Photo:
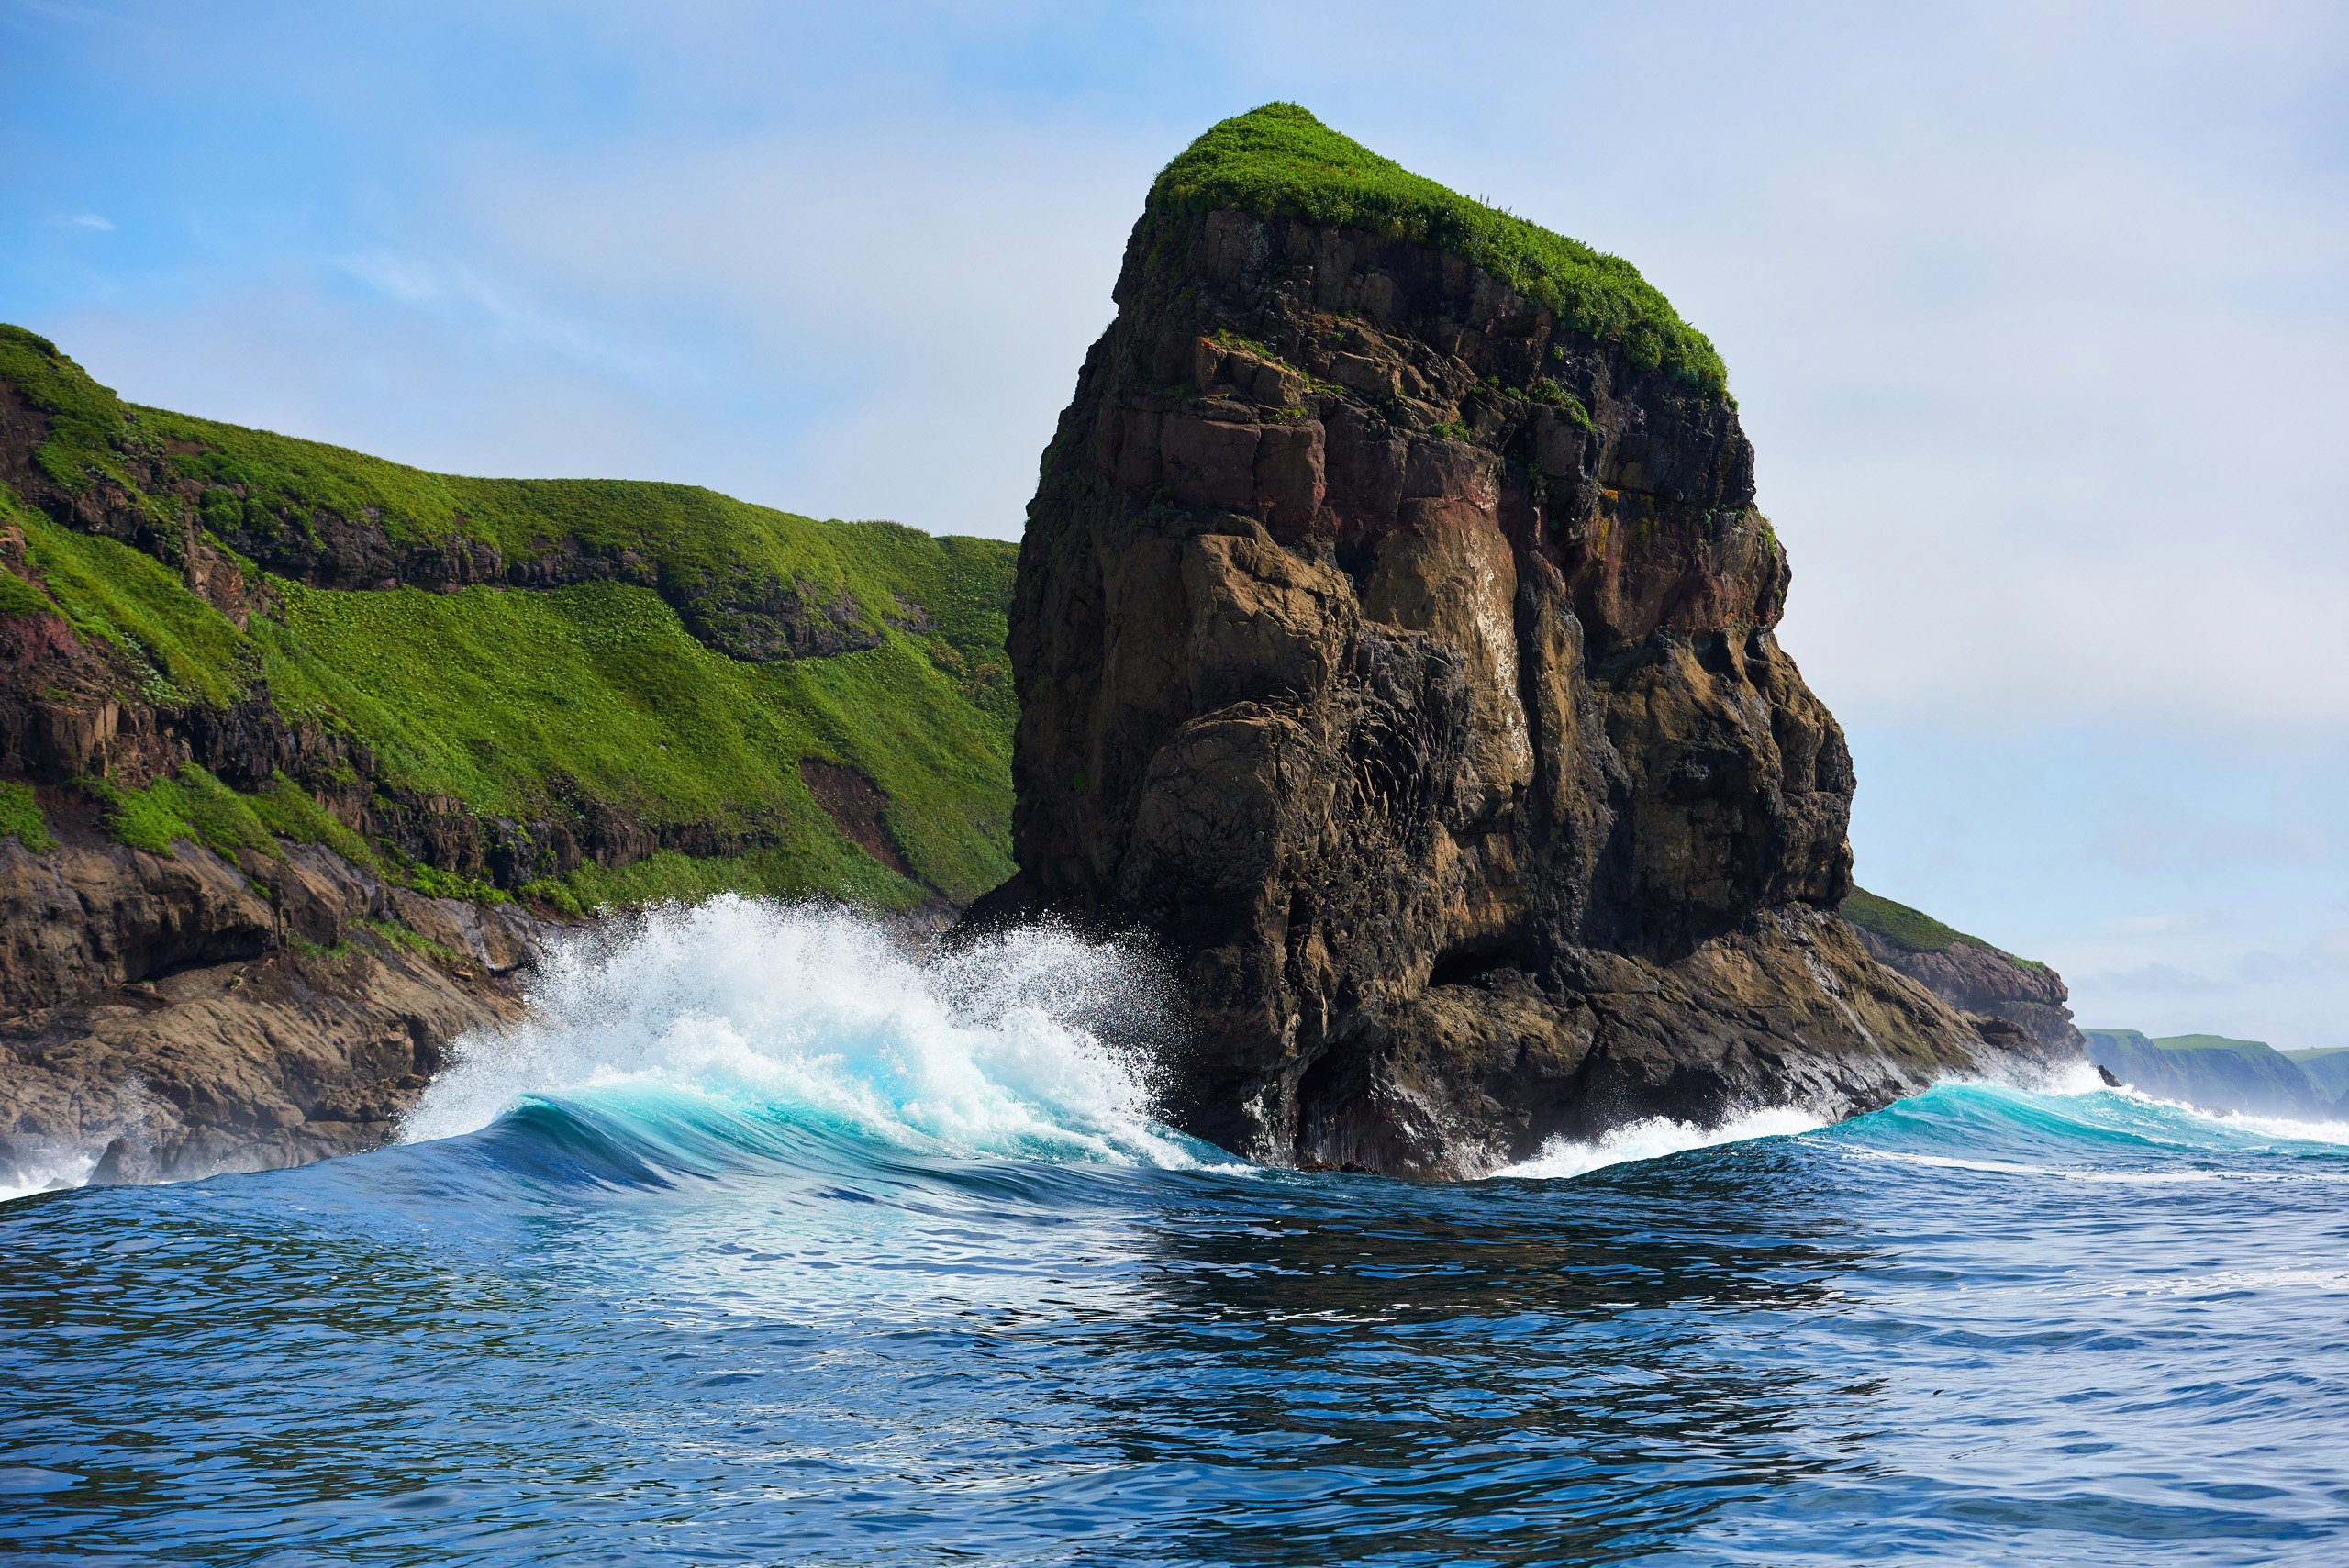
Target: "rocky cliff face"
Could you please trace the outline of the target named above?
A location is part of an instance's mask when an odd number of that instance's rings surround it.
[[[2182,1102],[2220,1113],[2239,1113],[2314,1122],[2339,1121],[2349,1109],[2349,1097],[2333,1087],[2334,1073],[2275,1050],[2266,1042],[2204,1034],[2151,1038],[2134,1029],[2084,1030],[2088,1057],[2111,1081],[2160,1098]]]
[[[101,1180],[149,1180],[286,1165],[385,1143],[458,1035],[518,1015],[517,973],[529,965],[547,928],[512,906],[492,909],[392,886],[317,845],[283,844],[275,859],[248,852],[234,862],[190,841],[161,856],[104,840],[61,794],[47,815],[61,840],[39,852],[0,838],[0,1187],[89,1173]]]
[[[1022,706],[1015,762],[1017,879],[988,900],[981,918],[1043,911],[1149,932],[1173,958],[1188,1006],[1188,1042],[1168,1092],[1180,1124],[1258,1161],[1430,1175],[1469,1173],[1643,1114],[1714,1118],[1748,1105],[1798,1100],[1844,1108],[1875,1106],[1994,1051],[2031,1051],[2020,1030],[1971,1019],[1875,962],[1833,910],[1848,889],[1851,763],[1840,731],[1773,636],[1789,581],[1785,553],[1753,504],[1753,454],[1724,391],[1662,366],[1639,340],[1585,330],[1444,245],[1395,233],[1166,199],[1164,180],[1129,242],[1113,325],[1090,351],[1044,462],[1021,554],[1009,643]]]
[[[1864,928],[1855,927],[1871,957],[1918,983],[1958,1010],[2003,1019],[2023,1029],[2050,1052],[2068,1055],[2085,1051],[2086,1043],[2066,1004],[2069,993],[2060,975],[2043,965],[2028,965],[1985,945],[1964,943],[1941,951],[1912,951]]]

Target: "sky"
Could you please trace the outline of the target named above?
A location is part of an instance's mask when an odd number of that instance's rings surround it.
[[[0,0],[0,317],[35,328],[132,400],[328,440],[446,472],[676,479],[801,512],[1013,538],[1083,350],[1107,322],[1123,241],[1154,172],[1213,120],[1282,97],[1419,172],[1633,261],[1722,351],[1795,582],[1782,639],[1848,730],[1861,778],[1853,830],[1862,884],[2063,972],[2083,1024],[2349,1047],[2349,13],[2327,5],[273,5]]]

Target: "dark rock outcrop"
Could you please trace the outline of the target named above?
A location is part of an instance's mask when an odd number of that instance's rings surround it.
[[[1425,1175],[1468,1174],[1642,1115],[1716,1119],[1745,1106],[1798,1100],[1842,1111],[1880,1105],[1949,1071],[2043,1053],[2021,1028],[1971,1018],[1875,962],[1833,910],[1849,888],[1852,767],[1841,731],[1773,636],[1789,580],[1784,552],[1753,504],[1753,457],[1730,399],[1577,330],[1453,253],[1381,233],[1152,201],[1129,241],[1112,325],[1089,352],[1043,465],[1022,549],[1009,647],[1022,706],[1015,766],[1017,876],[973,913],[980,922],[1046,913],[1147,935],[1171,957],[1187,1003],[1188,1040],[1168,1091],[1181,1126],[1257,1161]]]
[[[281,1166],[387,1142],[458,1034],[513,1018],[520,1008],[515,976],[529,965],[549,928],[510,906],[489,908],[394,887],[317,845],[282,844],[280,859],[239,865],[186,840],[161,857],[67,828],[69,841],[41,853],[0,838],[0,1185],[89,1171],[98,1180],[150,1180]]]

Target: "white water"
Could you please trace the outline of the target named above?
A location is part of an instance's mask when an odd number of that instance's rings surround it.
[[[61,1151],[51,1159],[35,1161],[19,1167],[11,1176],[0,1180],[0,1204],[44,1192],[75,1188],[85,1184],[100,1156],[96,1151]]]
[[[2124,1084],[2117,1092],[2143,1104],[2179,1112],[2235,1132],[2297,1142],[2349,1145],[2349,1124],[2332,1121],[2305,1121],[2243,1112],[2217,1110],[2180,1101],[2159,1097]]]
[[[656,908],[611,930],[558,945],[531,983],[529,1018],[508,1029],[468,1035],[407,1119],[403,1138],[410,1142],[475,1131],[528,1097],[649,1089],[713,1100],[736,1114],[787,1114],[919,1151],[1196,1166],[1201,1148],[1152,1120],[1146,1053],[1105,1042],[1105,1025],[1145,1035],[1157,984],[1131,956],[1049,928],[1021,929],[930,962],[913,961],[870,923],[849,914],[726,896],[689,908]]]
[[[1577,1176],[1611,1165],[1653,1159],[1702,1148],[1812,1131],[1828,1125],[1829,1118],[1798,1106],[1779,1106],[1746,1112],[1713,1128],[1664,1118],[1649,1118],[1614,1129],[1592,1141],[1552,1139],[1533,1158],[1493,1173],[1499,1177],[1555,1179]]]

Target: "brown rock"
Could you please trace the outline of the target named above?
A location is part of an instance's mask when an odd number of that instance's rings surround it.
[[[281,859],[254,862],[255,878],[200,846],[183,842],[167,857],[100,842],[72,843],[39,855],[0,840],[0,1178],[97,1156],[97,1179],[148,1180],[280,1166],[386,1142],[456,1036],[518,1015],[518,994],[502,978],[529,962],[546,929],[519,913],[396,891],[317,845],[281,845]],[[398,914],[410,935],[362,924]]]
[[[1741,1108],[1798,1100],[1832,1112],[1874,1106],[1950,1072],[2045,1051],[2017,1029],[1966,1016],[1874,961],[1832,911],[1849,886],[1850,760],[1840,731],[1773,637],[1788,574],[1773,533],[1753,507],[1752,453],[1727,397],[1642,368],[1460,261],[1400,239],[1224,213],[1152,210],[1137,228],[1118,288],[1120,314],[1089,355],[1031,506],[1010,630],[1022,709],[1015,769],[1017,877],[973,911],[976,924],[1044,912],[1142,933],[1174,961],[1189,1032],[1169,1083],[1168,1113],[1189,1130],[1257,1160],[1434,1175],[1470,1173],[1646,1114],[1716,1119]],[[1297,386],[1296,413],[1264,411]]]
[[[2003,1019],[2021,1028],[2054,1052],[2084,1051],[2087,1046],[2068,1007],[2068,989],[2059,973],[2043,964],[2029,962],[1965,937],[1940,950],[1913,950],[1877,932],[1855,926],[1854,929],[1876,960],[1901,973],[1960,1010]]]

